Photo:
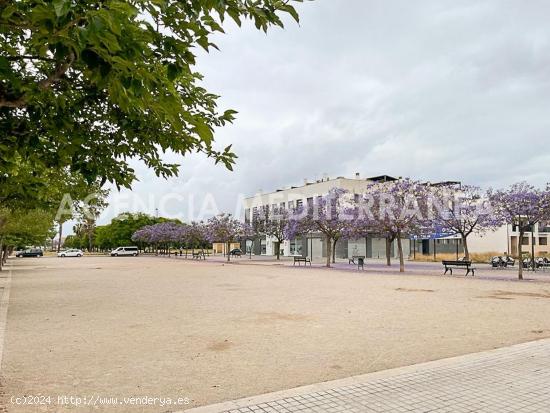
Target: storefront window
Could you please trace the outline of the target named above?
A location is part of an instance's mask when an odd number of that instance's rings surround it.
[[[262,239],[260,242],[260,250],[262,255],[265,255],[266,253],[266,243],[267,243],[266,239]]]
[[[302,255],[303,248],[302,247],[302,239],[294,239],[290,241],[290,255]]]

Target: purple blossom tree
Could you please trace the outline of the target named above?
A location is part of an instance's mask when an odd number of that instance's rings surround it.
[[[548,189],[544,191],[538,189],[526,182],[512,184],[509,188],[500,190],[488,190],[488,196],[497,218],[508,224],[517,226],[519,235],[517,240],[518,262],[519,260],[518,278],[523,280],[523,260],[522,243],[525,233],[536,224],[549,218],[549,204],[550,198]],[[534,246],[532,242],[531,264],[534,269]]]
[[[187,256],[187,251],[190,247],[192,249],[192,253],[194,253],[195,248],[200,248],[203,253],[204,251],[204,245],[208,242],[206,225],[202,222],[192,222],[192,223],[183,227],[181,233],[181,240],[186,247],[185,251]]]
[[[492,210],[489,206],[488,198],[484,196],[479,187],[467,185],[458,186],[452,186],[430,187],[430,195],[434,197],[431,201],[434,207],[434,215],[433,219],[429,221],[432,232],[443,233],[450,235],[460,235],[464,249],[465,259],[469,261],[470,257],[467,240],[471,234],[483,235],[490,230],[495,230],[502,224],[502,220],[495,216]]]
[[[146,226],[133,233],[132,240],[154,246],[158,253],[160,248],[161,253],[166,253],[170,254],[170,248],[173,244],[181,242],[184,225],[174,222],[169,221],[160,223],[152,225]]]
[[[229,251],[231,243],[245,239],[252,236],[252,230],[250,226],[236,219],[230,214],[221,214],[209,219],[206,224],[206,238],[211,242],[222,242],[226,244],[228,253],[227,256],[227,261],[230,262],[230,256]]]
[[[360,207],[359,218],[363,220],[366,226],[374,232],[383,235],[386,239],[386,253],[389,266],[390,247],[393,240],[397,241],[398,252],[400,265],[400,272],[404,272],[404,258],[402,242],[402,238],[421,233],[425,227],[428,214],[427,207],[428,192],[426,186],[419,182],[408,179],[401,179],[396,181],[372,184],[367,189]]]
[[[327,195],[319,197],[310,205],[304,208],[298,208],[290,214],[287,225],[284,232],[287,239],[294,238],[296,235],[316,232],[320,232],[324,237],[326,248],[327,257],[326,266],[331,267],[331,261],[335,262],[335,247],[338,240],[349,233],[349,229],[353,222],[355,215],[355,206],[353,202],[352,196],[348,191],[337,188],[332,188]]]
[[[258,210],[252,221],[252,228],[255,233],[259,235],[275,238],[279,246],[283,243],[286,238],[285,235],[285,230],[289,223],[289,212],[287,209],[279,207],[275,208],[270,208],[267,206],[261,206]],[[276,257],[278,261],[280,258],[280,248],[276,248]]]

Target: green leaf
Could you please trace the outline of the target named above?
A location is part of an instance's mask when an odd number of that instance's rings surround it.
[[[205,142],[207,146],[211,145],[213,138],[213,134],[210,128],[204,122],[200,121],[198,121],[195,127],[196,131],[201,139]]]
[[[71,4],[70,0],[53,0],[52,5],[53,3],[54,10],[57,17],[62,17],[66,15],[69,12]]]

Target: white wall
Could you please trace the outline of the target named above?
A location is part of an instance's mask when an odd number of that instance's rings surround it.
[[[494,231],[490,231],[482,236],[473,234],[468,237],[468,248],[470,253],[478,253],[497,252],[502,254],[507,252],[508,248],[508,243],[507,226],[505,225]]]

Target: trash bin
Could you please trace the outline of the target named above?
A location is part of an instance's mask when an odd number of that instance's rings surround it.
[[[358,270],[359,268],[363,269],[364,267],[364,258],[362,257],[358,257]]]

